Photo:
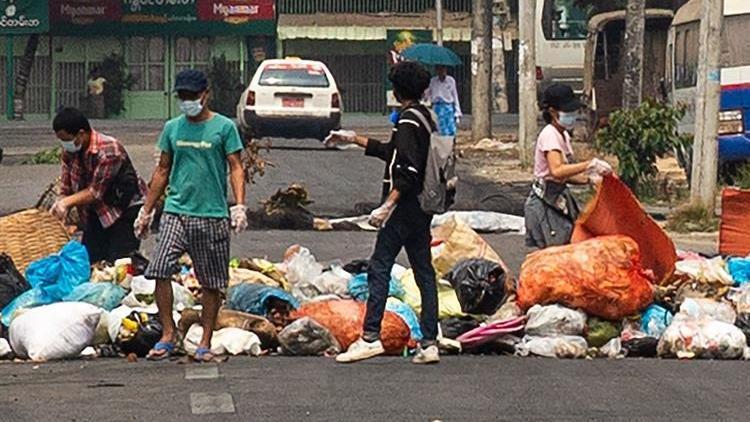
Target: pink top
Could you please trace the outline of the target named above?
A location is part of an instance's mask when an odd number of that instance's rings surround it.
[[[558,151],[562,152],[564,162],[567,163],[569,158],[573,153],[570,136],[566,131],[562,135],[552,124],[548,124],[540,133],[536,143],[534,161],[534,176],[538,179],[553,179],[550,175],[550,171],[549,164],[546,157],[546,153],[552,151]]]

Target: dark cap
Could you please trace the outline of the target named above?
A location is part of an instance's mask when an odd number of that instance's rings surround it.
[[[201,71],[193,69],[188,69],[180,72],[176,77],[174,90],[177,91],[204,92],[208,87],[208,81],[206,75]]]
[[[582,104],[570,86],[562,84],[553,84],[546,89],[543,94],[542,103],[543,107],[552,107],[560,111],[567,112],[573,112],[579,110],[582,106]]]

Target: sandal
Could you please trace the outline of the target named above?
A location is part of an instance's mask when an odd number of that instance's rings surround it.
[[[175,350],[175,344],[170,342],[157,342],[154,346],[149,352],[147,356],[147,360],[156,361],[167,359],[171,357]]]
[[[198,347],[195,353],[192,357],[195,362],[205,363],[212,362],[216,359],[214,355],[209,348],[203,347]]]

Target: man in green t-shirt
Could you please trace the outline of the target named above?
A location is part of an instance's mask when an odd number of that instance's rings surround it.
[[[157,280],[155,295],[163,330],[162,337],[149,354],[148,359],[159,360],[170,356],[175,347],[176,329],[172,314],[173,296],[170,277],[179,272],[178,260],[186,251],[192,259],[196,276],[202,287],[202,319],[203,335],[193,358],[198,361],[209,361],[213,359],[210,349],[212,335],[221,300],[220,290],[227,287],[230,246],[230,225],[236,234],[247,228],[244,175],[240,154],[243,147],[237,128],[233,121],[210,110],[207,105],[209,92],[206,75],[196,70],[185,70],[177,75],[175,87],[182,115],[167,122],[158,143],[161,156],[151,181],[147,199],[134,225],[136,236],[144,238],[153,219],[155,203],[166,192],[167,196],[160,225],[160,239],[152,261],[146,271],[145,276]],[[237,205],[227,207],[227,163],[229,168],[232,187]]]

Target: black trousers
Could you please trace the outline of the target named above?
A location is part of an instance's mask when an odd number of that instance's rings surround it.
[[[120,258],[127,257],[139,250],[141,242],[135,237],[133,225],[140,209],[140,205],[128,208],[114,224],[107,228],[103,228],[98,218],[92,209],[89,213],[89,219],[88,223],[84,229],[82,242],[88,251],[90,262],[94,263],[102,261],[107,261],[111,263]]]
[[[430,246],[431,242],[430,228],[432,217],[421,210],[415,200],[414,203],[399,204],[391,217],[381,229],[378,234],[375,247],[368,270],[369,295],[363,330],[364,340],[371,341],[379,340],[382,321],[387,301],[392,268],[402,247],[404,248],[415,275],[415,279],[421,293],[421,328],[424,337],[423,345],[435,344],[438,332],[438,299],[435,273],[432,263]]]

